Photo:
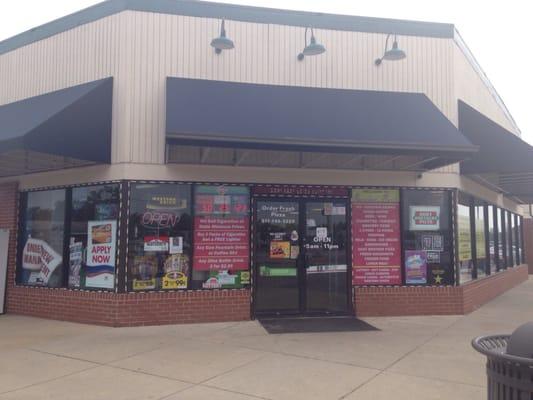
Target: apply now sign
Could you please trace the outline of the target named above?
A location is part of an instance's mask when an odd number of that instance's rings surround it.
[[[116,239],[117,225],[116,221],[89,221],[88,226],[88,234],[86,280],[86,287],[102,288],[111,289],[114,287],[114,280],[116,260]]]

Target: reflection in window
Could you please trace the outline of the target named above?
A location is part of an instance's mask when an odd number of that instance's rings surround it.
[[[497,212],[498,218],[498,242],[499,262],[498,266],[500,271],[506,269],[506,242],[505,238],[506,224],[505,214],[502,209],[498,208]]]
[[[485,206],[479,200],[475,199],[474,202],[475,206],[474,207],[475,236],[476,240],[476,257],[477,277],[480,278],[487,276],[488,265],[488,261],[486,253],[486,243],[485,220]]]
[[[514,260],[513,262],[514,256],[514,248],[512,238],[512,229],[513,231],[512,224],[512,214],[506,210],[505,214],[506,218],[506,238],[507,260],[506,264],[507,268],[512,268],[514,264]]]
[[[117,228],[119,213],[119,185],[115,184],[105,185],[80,187],[72,189],[72,208],[69,245],[69,269],[68,286],[74,288],[97,288],[110,289],[114,288],[116,260]],[[92,238],[89,244],[89,234]],[[107,235],[107,241],[102,239]]]
[[[66,191],[61,190],[43,191],[25,193],[26,203],[25,211],[23,209],[24,218],[21,225],[21,239],[24,245],[20,259],[20,263],[18,271],[18,283],[28,285],[54,287],[62,287],[64,282],[63,267],[64,231]]]
[[[496,243],[497,227],[497,223],[496,225],[497,220],[494,216],[495,211],[495,207],[489,204],[488,208],[488,212],[489,242],[489,253],[490,269],[490,273],[493,274],[497,271],[497,260],[496,258],[497,254]]]
[[[454,283],[454,277],[451,220],[450,216],[451,208],[451,192],[439,190],[423,190],[403,189],[403,197],[402,212],[404,223],[402,236],[404,256],[404,271],[406,284],[433,285],[449,285]]]
[[[130,201],[128,254],[128,289],[135,291],[177,289],[187,289],[190,269],[191,235],[192,224],[191,217],[191,186],[186,184],[140,184],[133,184],[131,188]]]

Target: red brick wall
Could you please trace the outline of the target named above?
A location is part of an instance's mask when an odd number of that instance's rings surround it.
[[[250,291],[245,289],[239,290],[224,290],[136,293],[120,294],[101,292],[77,291],[73,290],[23,287],[14,287],[10,289],[8,312],[16,314],[76,322],[112,326],[131,326],[230,321],[250,320]]]
[[[528,272],[526,264],[522,266],[507,270],[484,279],[470,282],[465,285],[457,287],[406,287],[355,287],[354,306],[356,315],[361,317],[370,316],[395,316],[418,315],[448,315],[469,313],[506,291],[528,279]]]
[[[523,221],[524,244],[524,248],[526,260],[524,261],[528,264],[529,268],[529,274],[533,274],[533,218],[524,218]]]
[[[249,320],[251,315],[250,306],[250,292],[247,288],[238,290],[183,291],[163,293],[159,292],[135,293],[122,294],[117,296],[117,312],[115,326],[159,325],[164,324],[187,323],[232,321]]]
[[[355,291],[354,306],[356,315],[361,317],[370,316],[394,316],[417,315],[433,315],[462,314],[462,308],[461,289],[458,287],[446,286],[448,287],[414,287],[410,286],[392,287],[381,287],[370,286],[366,287],[356,287]]]

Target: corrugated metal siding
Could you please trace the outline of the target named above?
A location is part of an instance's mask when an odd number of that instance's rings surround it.
[[[479,74],[468,60],[463,52],[456,43],[454,46],[454,61],[455,69],[454,73],[455,77],[454,81],[456,97],[462,100],[502,126],[515,134],[519,134],[514,125],[507,117],[487,86],[483,81]]]
[[[372,61],[383,52],[385,35],[352,32],[315,30],[315,36],[327,49],[327,54],[300,62],[295,58],[304,45],[304,29],[294,27],[227,21],[227,35],[235,41],[236,49],[217,56],[209,45],[210,40],[219,33],[219,20],[140,12],[126,11],[71,30],[0,56],[0,104],[6,103],[58,89],[109,76],[115,76],[113,136],[113,162],[164,163],[165,113],[165,78],[169,76],[288,85],[418,92],[424,92],[452,122],[457,123],[457,108],[453,82],[454,62],[453,40],[415,37],[399,37],[399,44],[409,54],[406,60],[395,63],[384,62],[381,67],[375,67]],[[454,166],[445,171],[457,170]]]

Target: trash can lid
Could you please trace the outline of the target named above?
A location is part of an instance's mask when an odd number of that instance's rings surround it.
[[[522,325],[515,330],[511,335],[508,340],[507,347],[507,354],[519,357],[528,358],[533,358],[533,322],[529,322]]]

